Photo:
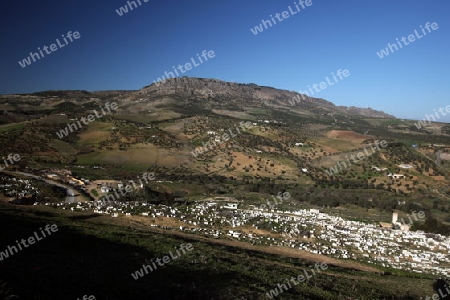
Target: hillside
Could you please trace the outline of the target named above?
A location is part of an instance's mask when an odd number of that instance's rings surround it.
[[[293,289],[282,296],[289,299],[339,299],[415,299],[425,290],[430,294],[437,275],[429,270],[437,270],[431,263],[419,274],[401,264],[412,262],[405,249],[416,249],[408,239],[387,255],[392,264],[386,265],[381,252],[374,256],[346,243],[330,251],[331,240],[344,240],[342,224],[357,224],[349,234],[368,234],[358,239],[375,237],[358,227],[367,225],[378,234],[385,234],[377,224],[389,225],[394,211],[402,219],[415,211],[423,211],[427,218],[413,224],[410,230],[422,230],[439,245],[445,245],[444,235],[450,235],[450,142],[447,124],[431,123],[418,129],[412,120],[401,120],[375,109],[338,106],[324,99],[305,98],[294,92],[249,84],[231,83],[213,79],[178,78],[151,85],[137,91],[46,91],[29,94],[0,96],[0,140],[3,157],[17,153],[21,159],[6,166],[0,176],[0,213],[5,224],[16,226],[10,231],[4,227],[4,235],[12,237],[27,234],[23,230],[43,220],[58,222],[67,235],[35,253],[35,257],[44,258],[46,251],[56,249],[60,259],[97,267],[87,269],[99,279],[111,273],[114,278],[94,280],[92,285],[83,285],[100,295],[125,294],[137,284],[111,268],[116,265],[122,270],[134,271],[145,256],[163,255],[169,245],[193,242],[205,255],[189,257],[161,273],[162,278],[177,278],[173,284],[161,279],[151,286],[142,278],[138,287],[141,295],[159,294],[168,299],[177,298],[169,292],[157,292],[158,287],[186,289],[183,300],[190,297],[224,299],[261,299],[288,274],[294,274],[309,267],[312,260],[330,263],[329,270],[315,281]],[[12,284],[14,292],[21,289],[27,279],[20,279],[21,268],[13,262],[8,267],[12,275],[0,279]],[[155,179],[123,194],[123,186],[150,172]],[[310,217],[310,211],[319,211],[330,220],[340,220],[330,228]],[[36,274],[64,273],[52,262],[45,260],[45,271],[38,262]],[[72,241],[89,239],[90,247],[63,252]],[[54,181],[72,189],[78,198],[63,198],[61,186],[54,186]],[[62,294],[64,289],[53,291],[33,285],[40,296]],[[89,200],[102,200],[106,195],[114,197],[115,203],[96,206]],[[268,198],[288,193],[289,198],[273,207]],[[218,202],[234,202],[240,209],[233,211],[216,206]],[[422,250],[442,260],[441,246]],[[75,283],[80,281],[79,268],[69,263]],[[97,256],[84,260],[91,253],[104,253],[106,259],[97,263]],[[116,260],[123,252],[127,262],[133,262],[133,269]],[[302,222],[292,221],[295,213],[307,216]],[[441,275],[446,270],[447,262],[439,263]],[[242,270],[240,262],[244,260],[252,265]],[[195,284],[184,277],[191,274]],[[223,283],[229,278],[233,278],[230,284]],[[148,237],[157,242],[148,244]]]

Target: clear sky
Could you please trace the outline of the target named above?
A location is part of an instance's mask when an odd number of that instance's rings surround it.
[[[186,72],[183,76],[214,78],[243,83],[252,83],[295,91],[307,91],[308,85],[319,84],[341,69],[349,71],[350,75],[314,95],[339,105],[369,107],[403,118],[420,119],[437,109],[450,105],[450,51],[450,0],[379,0],[375,1],[357,0],[312,0],[312,5],[302,8],[297,0],[262,1],[244,0],[211,1],[207,0],[176,1],[172,0],[137,2],[138,7],[121,16],[115,11],[128,3],[123,0],[93,1],[83,0],[72,1],[48,0],[44,1],[16,0],[3,3],[0,13],[0,94],[23,93],[54,89],[111,90],[126,89],[139,89],[151,83],[178,64],[184,65],[193,59],[198,63],[197,53],[212,49],[216,56]],[[47,54],[24,68],[18,63],[40,48],[56,43],[58,37],[63,47]],[[421,38],[405,45],[381,59],[376,53],[404,37],[414,33],[416,29]],[[250,29],[261,24],[262,19],[269,20],[272,14],[277,23],[255,35]],[[69,31],[81,33],[79,38],[65,44],[61,36]],[[424,35],[421,29],[428,22],[438,24],[438,29]],[[277,21],[275,14],[287,11],[288,18]],[[439,120],[450,122],[449,114]],[[299,13],[294,2],[301,8]]]

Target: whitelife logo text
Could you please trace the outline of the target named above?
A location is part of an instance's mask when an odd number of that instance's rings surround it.
[[[280,14],[281,13],[276,13],[275,16],[279,22],[281,22],[286,19],[300,12],[313,4],[312,0],[308,0],[304,1],[303,0],[299,0],[297,5],[297,2],[294,2],[295,7],[297,11],[293,10],[290,5],[288,7],[289,11],[284,11]],[[259,34],[257,33],[262,33],[264,30],[277,24],[275,19],[271,14],[270,17],[272,21],[272,23],[270,20],[266,20],[262,19],[260,24],[259,25],[252,28],[249,30],[255,35]],[[299,4],[301,6],[301,10],[299,6]],[[273,21],[273,25],[272,24]],[[264,24],[264,28],[263,27]]]
[[[13,165],[15,162],[19,162],[21,158],[19,154],[17,154],[11,155],[13,154],[8,154],[8,156],[5,160],[5,157],[2,157],[5,167],[2,167],[0,163],[0,171],[4,170],[5,169],[9,166]],[[9,160],[9,164],[8,162]]]
[[[181,256],[180,250],[184,253],[181,254],[186,254],[186,250],[190,252],[194,249],[193,248],[192,244],[181,244],[179,249],[176,249],[177,256],[172,253],[172,251],[169,251],[170,257],[167,255],[162,258],[157,258],[155,259],[159,266],[164,266],[164,264],[167,264]],[[152,272],[158,268],[152,258],[151,263],[151,265],[142,265],[141,269],[131,274],[132,277],[136,280],[150,273],[148,271],[149,269],[151,273]],[[160,261],[162,260],[163,262]]]
[[[199,64],[198,65],[192,56],[191,59],[192,65],[189,61],[183,65],[179,64],[177,67],[173,66],[172,67],[175,73],[175,75],[173,72],[169,71],[170,72],[165,71],[164,75],[162,77],[156,78],[158,79],[152,82],[158,87],[163,82],[171,77],[172,78],[174,78],[180,75],[177,70],[177,69],[183,74],[189,71],[194,67],[195,67],[199,66],[205,62],[201,58],[202,56],[206,63],[207,60],[208,62],[208,57],[211,59],[215,57],[215,54],[213,50],[203,50],[203,51],[200,57],[199,53],[196,54],[199,62]]]
[[[102,115],[99,115],[95,109],[94,111],[95,117],[94,115],[90,115],[89,114],[87,118],[81,116],[81,121],[82,121],[84,125],[88,125],[89,123],[94,122],[97,118],[99,119],[108,113],[111,113],[111,108],[112,110],[116,110],[118,109],[118,105],[114,102],[110,104],[108,101],[105,105],[107,112],[105,112],[102,107],[101,109]],[[69,129],[71,133],[72,132],[80,129],[83,127],[80,122],[80,121],[75,122],[77,123],[72,123],[68,125],[63,129],[56,133],[57,137],[61,139],[69,135]]]
[[[44,229],[40,228],[40,235],[36,232],[34,232],[34,236],[29,237],[27,240],[23,239],[22,238],[20,242],[16,240],[17,246],[12,246],[8,246],[6,250],[2,252],[0,252],[0,261],[2,261],[7,258],[11,255],[11,256],[17,253],[22,249],[23,251],[22,246],[26,248],[33,244],[37,241],[39,241],[46,237],[48,237],[47,236],[45,232],[50,236],[53,232],[54,233],[58,231],[57,225],[53,224],[51,226],[47,224]],[[18,251],[17,247],[20,249]]]
[[[135,7],[136,8],[138,8],[138,6],[135,1],[127,1],[127,4],[122,7],[121,7],[117,10],[116,11],[119,16],[122,16],[130,11],[128,9],[129,6],[131,12]],[[137,1],[139,3],[139,7],[142,6],[141,0],[138,0]],[[145,3],[149,2],[149,0],[142,0]],[[134,4],[134,8],[133,7]]]
[[[62,35],[65,44],[62,44],[59,39],[58,37],[56,40],[57,44],[52,44],[48,48],[45,44],[42,50],[39,46],[38,48],[38,52],[40,53],[36,53],[30,52],[29,56],[21,61],[18,62],[21,67],[24,68],[32,63],[31,60],[36,63],[36,59],[39,60],[44,57],[44,55],[43,50],[48,55],[64,47],[70,43],[67,40],[68,39],[72,42],[75,40],[79,39],[81,36],[79,32],[77,31],[73,32],[73,34],[70,30],[67,34],[67,39],[66,38],[66,36]]]
[[[339,82],[337,78],[336,78],[336,74],[341,81],[345,78],[349,77],[350,73],[348,69],[343,70],[339,69],[337,71],[335,76],[334,72],[331,73],[333,77],[334,81],[334,82],[330,81],[330,80],[327,75],[326,78],[325,76],[326,81],[321,82],[318,84],[314,83],[312,86],[308,85],[308,90],[309,88],[310,93],[307,91],[299,91],[299,95],[297,95],[291,99],[290,98],[289,103],[292,105],[296,105],[294,104],[299,103],[303,100],[304,101],[315,94],[312,88],[314,88],[314,89],[317,93],[333,85],[338,82]],[[310,100],[309,98],[308,102],[312,102],[311,98]],[[307,97],[304,96],[306,95]]]
[[[402,40],[404,46],[406,46],[413,42],[417,39],[420,39],[428,34],[426,33],[425,29],[421,26],[420,27],[422,31],[423,35],[421,35],[416,31],[418,30],[414,30],[414,34],[410,34],[406,39],[406,37],[402,36],[400,40],[396,38],[397,43],[401,50],[403,44],[399,41]],[[388,43],[387,47],[385,49],[381,49],[380,52],[376,52],[376,53],[380,58],[381,59],[387,56],[389,56],[389,54],[399,50],[396,44],[392,44]],[[438,23],[434,22],[430,24],[428,21],[425,25],[426,30],[427,29],[428,33],[431,33],[430,27],[432,30],[436,30],[439,28]],[[409,43],[405,40],[408,39]]]
[[[373,154],[378,150],[380,150],[380,144],[384,149],[388,145],[387,141],[383,140],[380,143],[377,139],[374,143],[376,147],[376,149],[370,144],[368,145],[372,148],[372,153],[369,153],[366,148],[365,146],[363,149],[364,153],[362,152],[358,152],[356,156],[352,154],[351,154],[349,159],[347,155],[344,157],[346,158],[349,165],[348,165],[343,161],[339,161],[334,167],[330,167],[330,169],[325,171],[329,176],[333,176],[333,173],[338,173],[339,171],[338,167],[342,170],[352,165],[352,164],[350,160],[351,158],[355,164],[360,160],[363,160],[367,155],[367,157]],[[357,158],[358,160],[355,159]]]

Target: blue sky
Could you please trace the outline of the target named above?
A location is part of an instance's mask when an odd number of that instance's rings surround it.
[[[350,0],[336,1],[332,0],[312,1],[312,5],[256,35],[249,30],[260,24],[262,19],[269,20],[269,15],[289,10],[288,5],[295,11],[294,0],[263,1],[245,0],[211,1],[203,0],[181,1],[149,1],[121,16],[115,12],[128,1],[110,0],[99,3],[85,0],[69,1],[45,1],[17,0],[4,3],[0,15],[0,66],[0,94],[23,93],[54,89],[112,90],[125,89],[139,89],[151,83],[178,64],[185,64],[204,50],[213,50],[216,56],[182,75],[188,76],[220,79],[268,86],[295,91],[307,90],[308,85],[319,84],[340,69],[350,71],[350,76],[314,95],[339,105],[369,107],[387,112],[401,118],[419,119],[439,108],[450,105],[450,74],[447,70],[450,65],[449,1],[385,0],[372,1]],[[18,63],[40,47],[49,46],[69,31],[79,31],[81,38],[23,68]],[[422,37],[381,59],[376,53],[402,37],[413,34],[416,29]],[[419,28],[429,22],[436,22],[439,28],[424,36]],[[450,113],[439,121],[450,122]]]

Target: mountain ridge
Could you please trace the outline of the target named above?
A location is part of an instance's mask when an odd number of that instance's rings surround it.
[[[0,100],[8,106],[14,102],[18,105],[25,103],[28,105],[39,106],[43,103],[50,105],[59,101],[70,102],[81,104],[99,100],[106,101],[116,101],[122,104],[123,112],[136,113],[145,110],[156,111],[162,109],[171,109],[176,108],[182,113],[188,106],[190,114],[195,113],[195,109],[203,111],[225,110],[243,112],[250,109],[263,109],[276,111],[283,113],[290,113],[300,116],[312,116],[319,117],[329,115],[340,115],[346,119],[357,117],[363,117],[389,119],[397,119],[396,117],[382,111],[370,108],[361,108],[353,106],[339,106],[325,99],[306,96],[299,93],[267,86],[262,86],[252,83],[243,83],[229,82],[218,79],[210,78],[182,77],[180,78],[172,78],[145,86],[138,90],[114,90],[104,91],[68,90],[51,90],[41,91],[25,94],[0,95]]]
[[[174,95],[184,97],[196,97],[202,99],[210,99],[219,97],[235,99],[240,98],[253,100],[253,104],[262,105],[261,100],[265,100],[265,106],[276,108],[284,108],[296,110],[304,108],[306,103],[311,107],[317,106],[324,109],[346,114],[356,114],[362,116],[381,118],[392,118],[396,119],[396,117],[383,111],[375,110],[371,108],[360,108],[353,106],[338,106],[328,100],[321,98],[310,97],[296,92],[280,89],[274,87],[262,86],[251,83],[248,84],[223,81],[219,79],[207,78],[183,77],[179,78],[172,78],[146,86],[140,90],[136,91],[139,95],[160,96]],[[293,105],[288,101],[294,101],[295,96],[299,101]]]

